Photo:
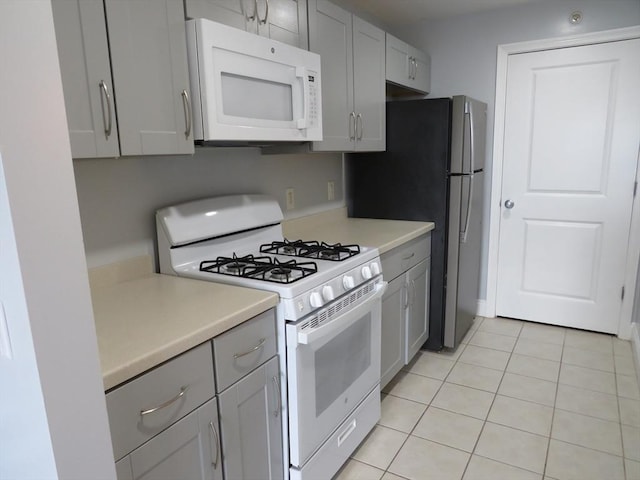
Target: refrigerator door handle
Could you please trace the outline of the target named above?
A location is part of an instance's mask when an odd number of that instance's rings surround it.
[[[475,147],[476,145],[474,131],[474,123],[473,106],[471,102],[467,101],[465,103],[465,114],[468,118],[467,126],[469,126],[470,140],[470,175],[468,175],[469,181],[469,193],[467,201],[467,211],[464,229],[460,232],[460,239],[462,243],[466,243],[468,234],[468,228],[470,223],[472,202],[475,165]]]
[[[464,229],[460,232],[460,239],[461,243],[466,243],[467,241],[469,223],[470,223],[472,204],[474,177],[473,173],[472,175],[468,175],[469,181],[469,190],[467,202],[467,212],[466,216]]]
[[[470,131],[470,173],[474,174],[475,170],[475,150],[476,145],[474,131],[474,121],[473,106],[471,102],[467,101],[465,103],[465,113],[468,117],[468,124]]]

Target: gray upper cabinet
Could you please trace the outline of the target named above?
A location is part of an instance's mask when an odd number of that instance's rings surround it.
[[[391,35],[386,33],[386,77],[387,81],[412,90],[416,92],[425,94],[429,92],[430,88],[430,59],[426,54]]]
[[[205,18],[253,33],[268,37],[300,48],[308,49],[307,18],[307,0],[185,0],[186,17],[191,18]]]
[[[313,151],[380,151],[385,149],[385,32],[353,15],[349,12],[326,0],[309,0],[309,42],[310,50],[322,56],[323,141],[313,143]]]
[[[106,0],[105,3],[117,107],[121,155],[174,154],[194,153],[187,59],[185,26],[182,0]]]
[[[157,154],[187,154],[194,152],[191,118],[183,4],[181,0],[105,0],[104,5],[101,0],[53,0],[53,9],[73,157],[78,158]]]
[[[65,102],[73,158],[112,157],[119,155],[118,134],[115,111],[107,35],[102,0],[54,0],[52,4]]]
[[[219,395],[224,474],[226,479],[251,479],[278,480],[283,478],[283,457],[280,394],[280,379],[277,356],[273,358],[244,377]]]

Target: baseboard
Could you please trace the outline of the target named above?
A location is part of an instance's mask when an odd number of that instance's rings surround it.
[[[477,316],[481,316],[485,317],[490,316],[492,317],[494,315],[487,315],[487,304],[486,300],[480,298],[477,302]]]
[[[636,370],[636,374],[638,378],[638,382],[640,383],[640,324],[637,322],[633,322],[631,329],[631,342]]]

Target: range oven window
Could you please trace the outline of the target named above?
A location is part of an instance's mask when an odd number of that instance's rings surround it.
[[[338,336],[315,352],[315,369],[316,417],[318,417],[358,379],[371,365],[371,314],[368,313]]]

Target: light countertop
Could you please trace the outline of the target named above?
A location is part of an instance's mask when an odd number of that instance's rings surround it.
[[[299,239],[324,241],[330,243],[357,244],[365,246],[378,248],[380,255],[434,229],[436,225],[432,222],[375,219],[361,218],[347,218],[345,209],[337,209],[310,216],[283,222],[284,236],[290,240],[295,240]]]
[[[165,275],[149,273],[141,276],[111,283],[91,279],[93,308],[105,391],[220,334],[276,305],[279,297],[275,293]]]

